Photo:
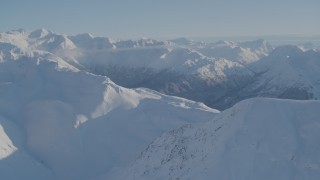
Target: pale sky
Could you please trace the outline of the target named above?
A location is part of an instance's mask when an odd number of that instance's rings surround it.
[[[119,38],[154,37],[154,38],[165,37],[207,37],[230,36],[249,36],[272,35],[320,35],[320,0],[0,0],[0,31],[2,32],[21,28],[29,30],[44,28],[51,30],[57,33],[71,34],[75,34],[87,32],[97,36],[105,36]]]

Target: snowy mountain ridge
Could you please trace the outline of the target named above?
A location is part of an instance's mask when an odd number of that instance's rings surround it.
[[[12,179],[81,179],[85,180],[98,178],[102,174],[111,174],[115,169],[124,167],[134,160],[149,143],[164,132],[188,123],[197,123],[209,120],[219,111],[209,108],[203,104],[181,98],[167,96],[148,89],[129,89],[118,86],[106,77],[94,75],[77,69],[60,58],[54,56],[49,59],[42,54],[30,56],[21,55],[14,59],[7,59],[0,63],[0,98],[1,126],[0,133],[1,137],[0,150],[1,159],[0,164],[1,169],[7,172],[0,175]]]
[[[222,109],[228,108],[237,102],[246,98],[259,96],[300,99],[317,99],[320,95],[320,86],[319,81],[316,77],[320,77],[320,72],[318,64],[319,52],[312,50],[307,51],[295,46],[281,46],[273,49],[267,41],[261,39],[245,42],[221,41],[214,43],[201,43],[183,38],[167,41],[161,41],[145,38],[138,40],[114,40],[102,37],[95,37],[88,33],[72,36],[58,34],[42,29],[31,32],[23,30],[13,31],[0,34],[0,60],[9,58],[14,59],[22,55],[33,57],[43,54],[58,59],[78,69],[99,75],[107,76],[120,85],[131,88],[146,87],[170,95],[178,96],[203,102],[211,107]],[[295,68],[290,61],[295,61]]]
[[[305,179],[316,180],[320,174],[320,158],[319,153],[320,147],[318,143],[314,143],[320,135],[318,129],[320,126],[320,122],[317,116],[320,106],[319,101],[298,101],[255,98],[240,102],[240,103],[216,116],[213,120],[202,125],[187,125],[163,135],[152,143],[148,147],[141,155],[128,171],[126,175],[120,176],[120,179],[210,179],[214,178],[221,179],[235,179],[239,180],[272,179],[286,180],[295,179]]]
[[[220,179],[252,180],[259,179],[307,179],[316,180],[319,176],[320,169],[318,140],[320,136],[318,112],[320,108],[319,101],[313,100],[300,101],[263,98],[255,98],[262,96],[289,99],[318,99],[320,95],[320,55],[317,51],[289,45],[272,48],[263,40],[244,42],[221,41],[214,44],[178,39],[173,42],[143,38],[139,40],[116,40],[84,34],[72,36],[58,34],[44,29],[29,32],[21,29],[0,34],[0,177],[6,179],[94,180],[111,179],[209,179],[213,177]],[[203,103],[185,99],[181,97],[204,102],[210,106],[228,110],[222,112],[210,108]],[[139,88],[131,89],[119,86],[117,82],[128,87],[145,87],[153,89]],[[170,94],[165,95],[153,90]]]

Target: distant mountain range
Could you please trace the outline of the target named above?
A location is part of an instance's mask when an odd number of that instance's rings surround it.
[[[95,179],[101,174],[112,173],[115,169],[126,166],[135,159],[150,142],[165,132],[188,123],[198,123],[207,121],[220,112],[206,106],[202,103],[175,97],[170,97],[148,89],[129,89],[118,86],[107,77],[95,75],[78,69],[52,53],[36,50],[21,49],[13,45],[7,50],[8,44],[1,43],[2,58],[0,66],[0,177],[7,179]],[[37,46],[48,47],[51,40],[44,39],[42,44],[34,42]],[[58,42],[53,44],[62,47]],[[50,45],[51,49],[57,48]]]
[[[315,180],[319,177],[320,167],[319,127],[320,69],[320,51],[314,44],[288,45],[273,47],[263,39],[245,42],[221,41],[210,43],[182,38],[165,41],[144,38],[137,40],[116,40],[84,34],[72,36],[55,33],[45,29],[30,31],[20,29],[0,34],[0,178],[18,180],[22,179],[83,180],[118,179],[213,179],[211,178],[240,180],[255,179],[308,179]]]
[[[83,34],[72,36],[57,34],[45,29],[29,32],[24,30],[1,33],[0,44],[2,48],[0,59],[10,58],[14,59],[17,53],[32,57],[32,53],[46,53],[61,59],[77,68],[94,74],[108,76],[117,84],[130,88],[145,87],[170,95],[178,96],[203,102],[209,106],[222,110],[231,106],[241,100],[252,97],[269,97],[299,99],[318,99],[320,95],[320,82],[319,49],[313,48],[311,44],[296,46],[281,46],[274,48],[267,42],[261,39],[255,41],[243,42],[221,41],[213,43],[198,42],[182,38],[166,41],[161,41],[145,38],[138,40],[113,40],[102,37],[94,37],[89,34]],[[313,70],[309,72],[309,66]]]

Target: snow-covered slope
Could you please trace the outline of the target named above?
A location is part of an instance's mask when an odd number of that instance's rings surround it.
[[[21,49],[22,51],[39,50],[50,52],[55,52],[64,49],[72,49],[76,48],[76,47],[72,41],[65,35],[57,34],[45,29],[38,29],[40,30],[32,31],[32,32],[24,30],[18,30],[10,31],[6,33],[0,33],[0,43],[8,43],[17,47]]]
[[[138,40],[113,40],[102,37],[95,37],[89,34],[83,34],[72,36],[58,34],[42,29],[33,32],[18,30],[0,34],[0,62],[7,58],[16,59],[16,54],[23,54],[29,56],[39,55],[61,60],[60,63],[95,74],[106,76],[119,85],[130,88],[144,87],[152,89],[165,94],[172,95],[203,102],[209,106],[223,110],[244,99],[258,96],[297,99],[318,99],[320,95],[320,85],[319,81],[320,73],[319,62],[320,52],[312,50],[301,51],[297,46],[280,46],[273,50],[269,43],[263,40],[250,41],[246,42],[220,41],[215,43],[204,43],[181,38],[166,42],[145,38]]]
[[[306,51],[304,52],[297,47],[287,45],[289,46],[281,46],[277,48],[267,57],[259,61],[258,63],[252,64],[250,68],[256,73],[260,75],[257,76],[256,82],[247,88],[254,92],[255,89],[259,89],[264,88],[259,92],[262,94],[267,93],[265,94],[275,95],[281,98],[306,99],[320,99],[320,54],[312,50]]]
[[[230,91],[238,89],[247,83],[252,81],[254,73],[249,69],[237,62],[233,62],[225,59],[208,58],[195,51],[185,48],[174,48],[158,47],[156,48],[146,48],[118,49],[106,51],[84,53],[77,58],[77,62],[87,68],[88,71],[97,74],[106,75],[116,82],[123,86],[132,88],[141,87],[146,87],[166,94],[178,96],[202,102],[212,107],[221,108],[224,106],[223,102],[212,103]]]
[[[0,126],[0,160],[0,178],[9,179],[32,179],[63,179],[92,180],[103,174],[110,174],[117,169],[126,166],[135,159],[150,142],[164,132],[188,123],[198,123],[211,119],[218,111],[209,108],[203,104],[180,98],[167,96],[147,89],[126,89],[115,84],[106,77],[94,75],[77,69],[59,57],[47,52],[26,50],[27,54],[20,51],[13,51],[9,48],[10,56],[5,56],[0,65]]]
[[[77,47],[78,48],[89,50],[97,50],[110,49],[115,48],[114,44],[113,44],[111,39],[102,37],[93,37],[91,34],[85,33],[84,34],[80,34],[75,36],[68,36],[68,37]]]
[[[52,32],[44,29],[31,32],[23,30],[12,31],[5,33],[1,33],[0,42],[4,44],[19,47],[22,51],[37,50],[46,51],[66,59],[73,63],[79,61],[80,64],[72,64],[75,65],[81,65],[93,71],[91,68],[101,67],[106,68],[113,66],[121,68],[142,68],[151,69],[157,72],[164,70],[168,70],[185,75],[192,75],[197,76],[199,73],[202,79],[210,79],[213,81],[220,79],[229,74],[228,69],[231,69],[231,77],[233,69],[243,68],[243,74],[250,74],[250,72],[237,62],[231,61],[223,57],[209,58],[205,56],[193,49],[183,47],[165,42],[144,38],[137,40],[114,41],[110,39],[101,37],[94,37],[89,34],[82,34],[74,36],[70,36],[58,34]],[[244,47],[252,48],[250,43]],[[222,61],[227,62],[220,65]],[[229,68],[224,68],[226,66]]]
[[[148,147],[131,167],[120,179],[200,179],[204,180],[208,179],[249,180],[285,180],[300,179],[317,180],[320,175],[320,146],[318,142],[320,137],[320,121],[319,117],[320,101],[302,101],[267,99],[257,98],[243,101],[216,116],[213,120],[202,125],[187,125],[163,135],[152,143]]]
[[[298,44],[298,46],[301,50],[306,51],[311,50],[318,51],[319,53],[320,49],[320,45],[319,43],[320,42],[316,41],[314,42],[307,42]],[[318,42],[317,44],[316,42],[317,42]]]
[[[195,48],[199,48],[208,46],[208,43],[201,41],[196,41],[181,37],[182,38],[178,38],[167,41],[174,44],[172,45],[176,45],[184,47]]]
[[[208,57],[218,58],[222,58],[230,60],[234,62],[238,62],[242,64],[246,64],[254,62],[258,60],[263,57],[267,56],[274,48],[266,41],[262,39],[251,41],[240,42],[228,41],[219,41],[212,43],[206,43],[206,42],[190,40],[185,38],[178,38],[168,41],[175,45],[196,50],[204,55]]]
[[[36,160],[23,148],[24,144],[24,134],[21,128],[14,123],[6,119],[1,116],[0,119],[0,170],[1,174],[0,175],[1,179],[8,179],[12,180],[25,179],[36,179],[38,180],[43,179],[54,180],[53,175],[51,171],[44,165],[40,162]]]
[[[266,41],[261,39],[258,40],[245,42],[236,43],[238,42],[226,41],[219,41],[215,43],[211,43],[206,46],[201,47],[196,49],[200,52],[209,57],[222,58],[223,58],[244,64],[248,64],[257,61],[261,58],[267,56],[273,49],[271,45]]]
[[[26,179],[87,180],[135,177],[149,179],[155,175],[159,179],[181,178],[200,179],[214,176],[230,179],[234,177],[258,179],[263,172],[277,173],[286,180],[289,176],[310,179],[319,175],[319,162],[310,158],[319,159],[317,143],[312,144],[320,135],[313,129],[319,126],[318,121],[313,121],[319,107],[318,101],[303,102],[256,99],[242,102],[209,122],[219,112],[200,103],[181,98],[168,96],[145,88],[129,89],[119,86],[103,75],[109,75],[113,80],[129,87],[148,87],[165,93],[194,99],[224,109],[246,98],[260,96],[300,99],[316,99],[320,97],[320,76],[319,51],[302,51],[294,46],[286,46],[278,47],[268,55],[270,47],[262,40],[247,43],[219,42],[213,45],[180,39],[175,42],[166,42],[147,39],[121,41],[84,34],[73,36],[63,35],[43,29],[35,31],[16,30],[0,34],[0,179]],[[231,59],[216,57],[209,57],[200,52],[200,48],[227,48],[223,55],[235,50],[237,51]],[[165,132],[186,125],[165,135],[153,142],[124,176],[118,176],[138,158],[141,152],[155,139]],[[241,53],[247,51],[245,58],[249,58],[251,62],[238,59]],[[263,163],[267,171],[259,169],[258,163]],[[273,167],[284,170],[277,172]],[[256,153],[254,157],[246,152]],[[275,146],[275,150],[266,148]],[[247,162],[240,168],[240,163]],[[250,161],[244,161],[247,156]]]
[[[179,48],[175,47],[171,48],[167,47],[158,47],[154,48],[139,48],[111,50],[96,52],[82,52],[84,56],[78,56],[78,62],[93,71],[102,71],[102,69],[106,70],[111,67],[127,69],[138,69],[140,68],[149,69],[155,73],[167,70],[179,74],[187,76],[194,76],[204,80],[209,79],[213,81],[216,79],[220,79],[233,74],[234,69],[244,68],[242,72],[244,76],[250,75],[250,71],[241,64],[224,59],[219,59],[209,58],[196,51],[185,48]],[[240,72],[238,75],[241,76]]]

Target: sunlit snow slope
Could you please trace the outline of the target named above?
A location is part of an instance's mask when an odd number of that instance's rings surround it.
[[[320,175],[320,146],[319,142],[320,134],[320,121],[319,117],[320,107],[320,101],[303,101],[268,99],[255,98],[240,102],[233,107],[221,113],[211,121],[200,125],[187,125],[163,135],[147,147],[125,176],[121,176],[121,179],[196,179],[207,180],[211,179],[228,180],[300,180],[304,179],[313,180],[319,179]]]
[[[176,97],[171,97],[146,89],[126,89],[115,84],[108,78],[91,74],[77,69],[60,58],[49,53],[29,50],[25,51],[1,50],[5,55],[0,65],[0,179],[32,179],[91,180],[97,178],[101,175],[109,175],[119,168],[124,167],[133,162],[148,144],[162,133],[185,124],[202,122],[211,119],[218,111],[209,108],[203,104]]]
[[[316,50],[294,46],[281,46],[274,49],[266,42],[262,40],[240,43],[225,41],[209,44],[181,39],[170,41],[158,41],[146,38],[135,40],[115,41],[111,39],[84,34],[73,36],[59,34],[43,29],[34,31],[16,30],[0,34],[0,179],[18,180],[23,179],[87,180],[118,179],[225,179],[237,180],[276,179],[282,180],[301,179],[316,180],[320,175],[319,118],[320,106],[318,101],[298,101],[255,98],[236,103],[244,99],[261,96],[288,99],[320,99],[320,53]],[[129,89],[116,85],[113,80],[129,87],[148,87],[165,93],[194,99],[222,109],[237,105],[221,113],[201,103],[165,95],[145,88]],[[110,76],[111,80],[104,75]]]

